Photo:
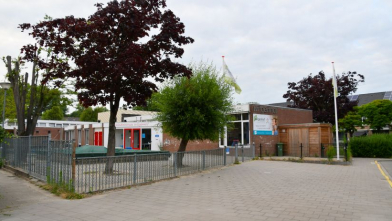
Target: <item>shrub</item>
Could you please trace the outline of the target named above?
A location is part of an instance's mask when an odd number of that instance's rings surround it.
[[[388,158],[392,157],[392,134],[374,134],[374,135],[363,137],[353,137],[350,142],[349,144],[349,148],[350,148],[352,152],[352,156],[357,157],[371,157],[384,158]]]
[[[328,161],[332,162],[330,161],[332,161],[334,156],[336,155],[336,151],[335,147],[331,146],[329,146],[327,150],[327,155]]]

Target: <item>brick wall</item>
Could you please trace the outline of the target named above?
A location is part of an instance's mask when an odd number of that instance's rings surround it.
[[[313,121],[312,111],[308,110],[304,110],[291,108],[273,107],[275,106],[262,105],[250,104],[250,114],[249,118],[250,124],[250,141],[255,143],[256,156],[259,156],[260,152],[260,143],[262,146],[262,154],[267,155],[276,155],[276,145],[279,141],[279,136],[271,135],[253,135],[253,114],[257,114],[270,115],[276,116],[278,120],[277,125],[288,124],[312,123]]]
[[[209,140],[206,140],[202,141],[192,141],[188,142],[186,149],[186,151],[190,151],[205,150],[215,149],[219,148],[218,142],[214,142]],[[165,133],[163,135],[163,149],[167,151],[173,152],[177,152],[178,149],[180,144],[180,140],[176,139]]]
[[[34,132],[34,136],[48,136],[46,135],[51,134],[51,140],[62,140],[63,138],[63,130],[62,128],[58,128],[40,127],[36,127]]]

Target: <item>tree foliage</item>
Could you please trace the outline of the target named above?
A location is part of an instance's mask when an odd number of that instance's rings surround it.
[[[165,0],[125,0],[121,1],[111,1],[106,5],[96,3],[97,11],[86,19],[72,16],[44,21],[35,25],[27,24],[20,25],[22,30],[31,30],[30,34],[36,39],[39,45],[51,48],[53,53],[57,55],[63,55],[73,60],[77,67],[71,69],[70,64],[66,62],[59,62],[55,60],[49,66],[57,67],[45,75],[45,80],[62,79],[66,77],[76,78],[75,87],[78,92],[78,98],[83,106],[94,106],[98,104],[105,106],[109,103],[110,109],[108,151],[108,155],[114,155],[115,141],[115,121],[121,98],[130,106],[141,105],[158,88],[150,79],[160,82],[167,78],[178,76],[190,76],[192,72],[183,65],[172,61],[172,57],[179,58],[185,53],[181,46],[194,42],[192,38],[184,36],[185,26],[173,12],[167,9]]]
[[[388,125],[390,129],[392,125],[392,101],[388,100],[375,100],[367,104],[363,105],[358,108],[358,114],[363,117],[364,117],[364,124],[368,124],[371,128],[377,130],[375,131],[380,131],[384,127]]]
[[[348,112],[344,118],[340,119],[339,120],[339,129],[343,129],[346,133],[350,134],[350,137],[353,137],[353,133],[358,130],[355,128],[357,127],[362,127],[362,122],[361,117],[355,110],[353,111]]]
[[[160,92],[153,94],[152,98],[153,106],[161,111],[157,114],[157,119],[162,123],[163,131],[181,140],[181,143],[178,151],[185,151],[188,141],[209,139],[210,140],[218,140],[220,131],[224,131],[224,127],[228,124],[230,117],[228,114],[232,109],[232,97],[231,99],[232,90],[230,86],[224,82],[222,78],[218,77],[216,69],[211,65],[200,64],[191,66],[193,74],[192,78],[181,77],[175,78],[166,84]]]
[[[320,71],[317,75],[312,76],[312,74],[298,82],[288,82],[288,92],[282,96],[287,99],[287,101],[292,103],[291,107],[306,109],[309,109],[313,111],[313,118],[315,122],[322,122],[335,124],[334,115],[334,98],[333,93],[332,78],[327,79],[324,72]],[[350,102],[347,96],[352,93],[356,92],[358,84],[364,81],[364,76],[355,72],[347,72],[337,76],[338,98],[337,96],[338,116],[339,119],[345,116],[348,112],[353,110],[353,107],[358,104],[355,102]]]
[[[42,119],[45,120],[63,120],[64,116],[63,111],[60,106],[53,106],[52,108],[45,111],[42,115]]]
[[[97,107],[94,109],[91,107],[87,107],[89,108],[84,109],[80,116],[80,120],[82,121],[97,122],[98,120],[98,113],[108,111],[106,108],[107,107]]]

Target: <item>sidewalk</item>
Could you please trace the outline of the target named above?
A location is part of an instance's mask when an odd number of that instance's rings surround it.
[[[22,206],[26,205],[30,205],[35,203],[53,201],[59,200],[59,199],[46,191],[40,189],[40,188],[24,179],[17,177],[10,173],[0,169],[0,220],[4,219],[2,218],[3,214],[9,214],[9,212],[17,209]]]
[[[312,164],[277,161],[253,161],[234,166],[143,186],[134,187],[124,190],[112,191],[80,200],[65,200],[50,196],[35,188],[23,193],[19,192],[26,188],[26,181],[15,178],[2,171],[0,175],[0,195],[4,194],[3,187],[10,185],[9,189],[17,188],[14,192],[6,195],[18,194],[21,200],[26,193],[27,200],[18,206],[7,210],[7,216],[0,214],[0,220],[14,221],[31,220],[83,220],[87,221],[108,220],[224,220],[234,221],[241,220],[254,220],[285,221],[289,220],[320,221],[332,220],[337,221],[367,221],[371,220],[382,221],[390,221],[392,216],[392,190],[376,166],[373,159],[354,159],[352,166]]]

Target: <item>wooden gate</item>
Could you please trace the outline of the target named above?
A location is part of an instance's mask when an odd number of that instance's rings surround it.
[[[289,133],[289,141],[290,151],[289,155],[299,157],[301,156],[301,143],[302,145],[302,156],[305,157],[309,156],[309,137],[308,128],[293,128],[288,131]]]

